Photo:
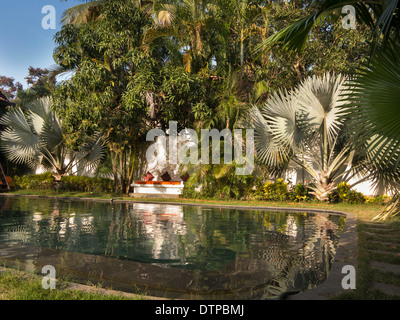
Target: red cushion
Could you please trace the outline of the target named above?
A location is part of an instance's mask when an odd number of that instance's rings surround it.
[[[147,172],[145,176],[142,178],[146,181],[151,181],[155,178],[154,177],[150,172]]]

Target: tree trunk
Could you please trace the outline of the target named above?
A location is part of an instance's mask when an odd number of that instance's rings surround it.
[[[117,192],[119,185],[119,181],[117,165],[118,155],[114,150],[113,148],[110,148],[111,161],[112,165],[112,169],[114,180],[114,187]]]
[[[244,32],[242,27],[241,31],[240,40],[240,66],[243,67],[244,63]]]
[[[120,184],[121,192],[125,192],[126,190],[126,170],[125,172],[126,164],[125,152],[126,151],[122,150],[120,152],[120,177]]]

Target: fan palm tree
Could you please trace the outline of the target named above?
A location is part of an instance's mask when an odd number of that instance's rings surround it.
[[[400,20],[400,0],[315,0],[312,4],[315,9],[311,15],[305,17],[277,32],[261,44],[257,49],[264,50],[275,45],[280,45],[287,49],[299,51],[303,49],[314,26],[322,22],[327,18],[341,19],[341,15],[335,15],[335,12],[340,12],[345,5],[352,5],[356,10],[357,23],[364,23],[374,30],[371,45],[372,60],[355,75],[355,80],[351,85],[353,89],[347,118],[357,119],[359,134],[354,137],[353,147],[359,151],[364,146],[364,156],[370,160],[368,165],[362,170],[366,170],[375,177],[376,182],[382,182],[394,189],[395,194],[393,200],[378,218],[391,216],[400,212],[398,174],[400,159],[400,127],[398,119],[398,99],[400,83],[398,70],[399,66]]]
[[[344,103],[342,95],[346,92],[346,78],[340,75],[336,76],[328,73],[321,77],[314,77],[306,79],[292,93],[285,90],[277,91],[264,105],[261,110],[254,106],[251,111],[250,118],[255,130],[255,146],[259,159],[265,163],[272,174],[281,175],[290,165],[297,164],[312,176],[315,182],[315,187],[310,187],[318,200],[327,201],[329,193],[336,189],[335,181],[349,177],[345,170],[352,157],[349,139],[345,137],[346,126],[339,114],[342,110],[340,106]]]
[[[16,163],[24,163],[29,165],[34,169],[40,165],[52,169],[53,175],[57,181],[61,180],[61,177],[72,172],[74,165],[78,168],[92,169],[99,164],[103,156],[103,142],[99,134],[88,138],[82,145],[78,151],[69,150],[64,141],[61,123],[56,114],[52,111],[50,98],[46,97],[35,101],[25,107],[26,113],[20,107],[8,110],[6,114],[0,119],[0,124],[5,125],[6,129],[0,135],[1,143],[1,147],[9,160]]]

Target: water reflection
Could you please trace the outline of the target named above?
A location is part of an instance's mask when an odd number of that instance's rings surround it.
[[[38,260],[49,257],[63,261],[63,268],[81,268],[79,272],[93,275],[98,274],[117,283],[127,282],[140,283],[164,295],[180,293],[192,297],[218,297],[264,299],[280,297],[284,292],[311,289],[323,282],[329,273],[345,218],[337,215],[301,213],[273,212],[192,206],[131,203],[107,203],[84,201],[72,201],[1,197],[0,199],[0,245],[3,245],[1,257],[9,259],[17,255],[13,248],[21,248],[18,254],[19,259],[25,254],[31,259],[34,251]]]

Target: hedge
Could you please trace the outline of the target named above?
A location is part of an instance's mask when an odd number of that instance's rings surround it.
[[[21,176],[14,176],[15,188],[19,189],[34,190],[54,190],[63,191],[86,192],[101,192],[110,193],[115,192],[114,182],[110,179],[98,177],[76,176],[72,175],[62,177],[60,182],[56,182],[51,173],[45,173],[41,174],[33,174]]]

